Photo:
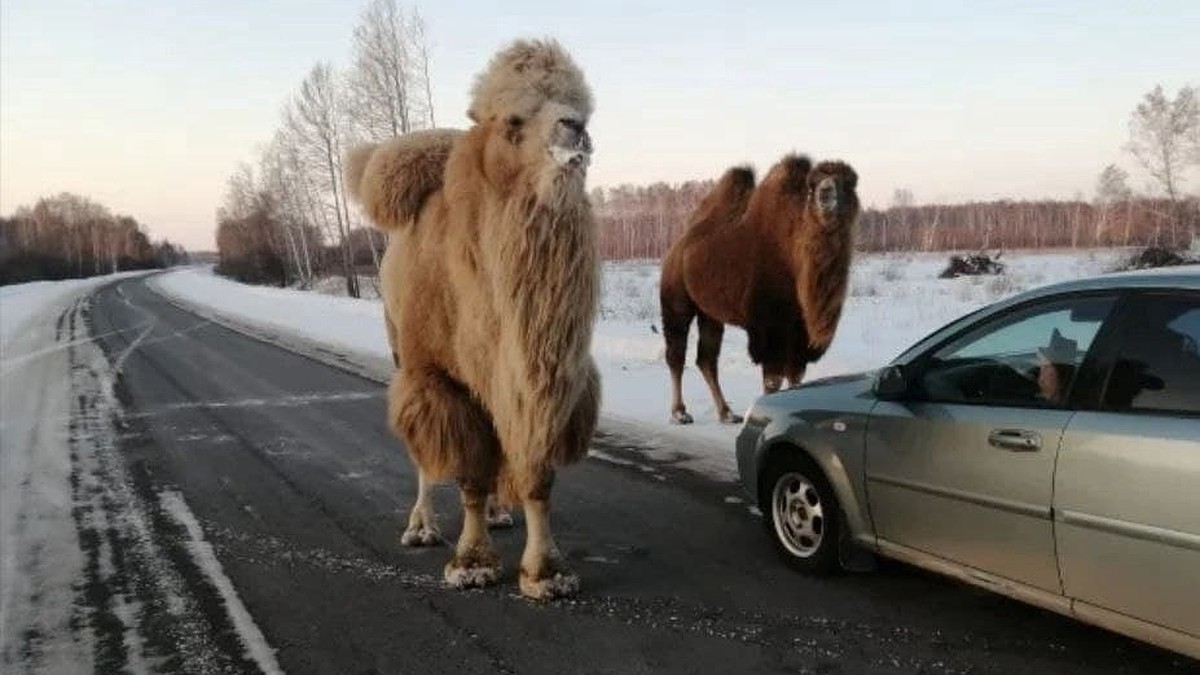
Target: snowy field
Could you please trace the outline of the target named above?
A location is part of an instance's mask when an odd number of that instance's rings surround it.
[[[833,344],[823,360],[809,366],[807,379],[879,367],[930,331],[967,312],[1030,287],[1107,271],[1126,253],[1117,249],[1076,252],[1007,253],[1002,260],[1009,266],[1005,275],[944,280],[936,278],[949,254],[879,254],[858,256],[853,268],[848,301]],[[659,264],[655,261],[606,263],[601,312],[592,349],[603,375],[604,417],[668,442],[673,449],[700,454],[724,451],[719,473],[728,474],[733,462],[729,452],[738,427],[718,423],[706,387],[694,366],[696,334],[693,329],[684,384],[685,401],[697,422],[688,428],[669,424],[669,381],[659,323],[658,294]],[[217,277],[206,270],[192,268],[158,277],[153,283],[172,298],[269,330],[290,333],[339,351],[387,360],[389,355],[379,301],[341,297],[342,287],[337,281],[318,285],[319,292],[248,286]],[[731,406],[740,413],[761,393],[761,374],[747,356],[745,332],[731,326],[726,332],[720,363],[720,379]]]

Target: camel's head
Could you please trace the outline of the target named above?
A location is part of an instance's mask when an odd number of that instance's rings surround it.
[[[824,161],[817,164],[807,175],[806,182],[809,193],[808,200],[810,210],[824,227],[833,228],[852,225],[859,215],[860,205],[856,191],[857,175],[849,165],[840,161]]]
[[[592,144],[587,127],[593,108],[592,96],[581,71],[566,52],[554,41],[518,40],[497,54],[475,82],[468,116],[487,133],[484,169],[491,179],[506,182],[524,176],[541,189],[568,182],[582,187],[592,152]]]

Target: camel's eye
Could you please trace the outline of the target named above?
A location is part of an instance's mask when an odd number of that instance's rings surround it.
[[[525,121],[519,116],[513,115],[508,118],[507,121],[508,126],[514,128],[520,127]]]

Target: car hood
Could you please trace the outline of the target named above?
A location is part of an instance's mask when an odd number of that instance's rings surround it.
[[[873,369],[812,380],[795,387],[759,397],[754,406],[755,415],[770,418],[782,416],[823,417],[827,414],[868,413],[877,401],[872,391],[872,385],[879,369]]]

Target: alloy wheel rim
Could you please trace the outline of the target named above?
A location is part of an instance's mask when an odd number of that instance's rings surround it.
[[[799,558],[810,558],[820,547],[825,531],[825,519],[820,496],[812,482],[801,473],[789,472],[780,477],[775,483],[772,495],[773,522],[778,538],[788,551]]]

